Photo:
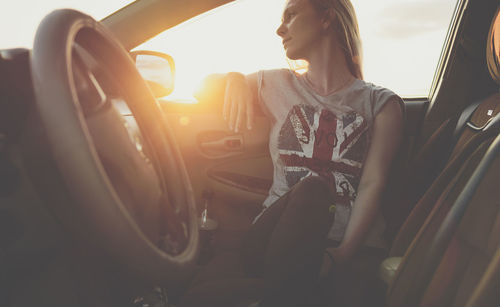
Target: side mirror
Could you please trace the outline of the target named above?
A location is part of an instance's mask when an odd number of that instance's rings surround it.
[[[152,51],[141,50],[137,51],[133,51],[130,53],[136,64],[138,70],[142,76],[147,82],[156,98],[167,96],[174,90],[175,78],[175,64],[173,58],[169,55],[164,53]]]

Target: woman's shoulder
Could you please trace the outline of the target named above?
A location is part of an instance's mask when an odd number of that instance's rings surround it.
[[[298,79],[295,75],[296,73],[289,69],[282,68],[280,69],[276,69],[262,70],[258,72],[258,80],[259,88],[264,88],[269,89],[273,91],[289,91],[295,88]]]
[[[374,115],[378,114],[379,111],[389,102],[397,103],[404,111],[404,106],[403,101],[400,96],[390,89],[386,87],[362,80],[359,81],[362,81],[360,86],[367,94],[370,98],[370,102],[373,114]]]
[[[395,96],[395,97],[399,97],[395,92],[390,89],[386,87],[375,84],[364,80],[360,80],[360,82],[361,86],[364,90],[369,91],[371,96],[376,99],[379,98]]]
[[[289,69],[283,68],[279,68],[275,69],[271,69],[261,70],[257,73],[261,76],[268,79],[270,78],[274,79],[279,78],[290,78],[294,76],[295,72]]]

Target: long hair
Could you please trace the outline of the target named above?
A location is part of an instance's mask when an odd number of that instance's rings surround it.
[[[363,79],[362,64],[362,48],[357,19],[354,8],[352,5],[350,0],[308,0],[318,12],[328,14],[332,18],[336,16],[331,26],[332,31],[336,31],[339,42],[344,52],[348,67],[352,74],[359,79]]]

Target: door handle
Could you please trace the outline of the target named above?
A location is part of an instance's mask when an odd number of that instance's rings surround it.
[[[225,136],[219,139],[211,141],[203,141],[200,145],[203,150],[208,151],[212,151],[235,152],[239,152],[243,151],[243,135],[231,135],[229,136]]]

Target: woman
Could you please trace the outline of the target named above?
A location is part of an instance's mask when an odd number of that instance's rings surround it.
[[[307,72],[302,75],[290,70],[261,71],[247,76],[237,73],[228,73],[223,114],[231,130],[239,131],[245,122],[248,129],[252,128],[254,107],[259,106],[271,120],[270,151],[274,166],[273,184],[264,203],[265,210],[257,217],[247,235],[238,256],[215,262],[205,269],[214,273],[196,279],[185,297],[185,305],[235,306],[238,298],[259,298],[261,306],[304,306],[322,265],[326,267],[330,258],[338,267],[348,261],[365,245],[383,248],[382,231],[379,221],[379,202],[390,166],[401,139],[402,123],[401,99],[391,91],[363,81],[362,77],[359,33],[354,10],[349,0],[287,0],[278,34],[282,38],[287,57],[293,60],[305,60],[308,64]],[[216,268],[222,261],[227,268],[231,263],[240,268],[239,273],[226,274]],[[323,259],[325,248],[330,256]]]

